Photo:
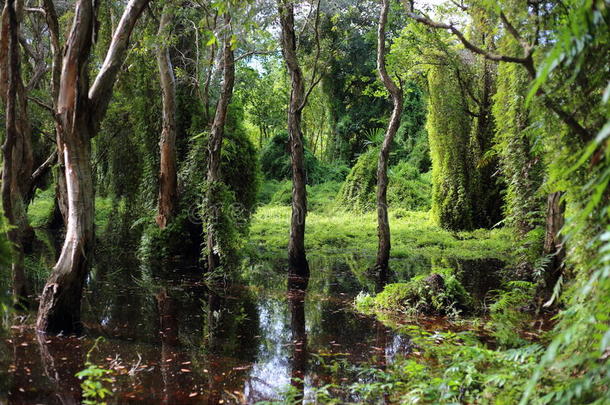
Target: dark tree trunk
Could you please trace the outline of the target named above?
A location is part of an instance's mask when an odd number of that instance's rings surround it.
[[[163,115],[162,133],[159,144],[160,152],[160,163],[159,184],[158,207],[156,221],[160,228],[165,228],[174,215],[177,196],[176,141],[176,89],[172,63],[170,57],[168,45],[165,43],[172,19],[172,15],[169,10],[170,6],[166,5],[162,14],[158,34],[158,38],[165,42],[157,48],[157,59],[162,93]]]
[[[37,325],[39,331],[53,333],[63,332],[68,334],[81,330],[80,313],[82,290],[92,257],[92,247],[94,236],[94,194],[91,161],[91,141],[104,115],[112,94],[112,89],[127,48],[132,29],[148,0],[132,0],[128,3],[110,44],[105,60],[93,85],[89,89],[88,72],[88,60],[91,49],[95,21],[96,5],[90,0],[79,0],[76,4],[72,27],[66,41],[58,90],[56,112],[59,130],[58,139],[58,151],[63,155],[67,193],[68,213],[65,239],[60,256],[41,294]]]
[[[393,109],[381,148],[378,161],[377,174],[377,190],[376,194],[377,202],[378,232],[378,250],[375,268],[381,274],[387,273],[391,247],[387,200],[387,195],[388,179],[387,172],[389,155],[392,142],[395,135],[400,125],[400,120],[403,108],[403,98],[402,91],[388,75],[385,64],[385,28],[387,21],[389,6],[389,0],[383,0],[379,19],[378,34],[377,65],[379,75],[384,85],[392,97],[393,105]]]
[[[208,171],[207,175],[208,187],[208,195],[206,196],[208,216],[207,239],[208,271],[213,272],[220,264],[220,258],[217,247],[218,237],[216,230],[222,208],[222,201],[218,201],[214,194],[216,189],[215,185],[222,181],[220,169],[222,145],[229,104],[233,93],[235,78],[235,65],[234,54],[231,44],[231,33],[230,29],[231,19],[229,14],[224,15],[225,24],[223,37],[222,70],[222,85],[208,144]]]
[[[542,294],[542,298],[547,301],[551,298],[555,285],[561,276],[565,254],[565,250],[559,233],[565,222],[565,202],[562,200],[564,192],[555,192],[548,195],[547,201],[546,225],[544,247],[544,254],[551,257],[544,274],[544,290]]]
[[[29,186],[32,172],[33,160],[25,90],[20,73],[19,30],[18,8],[23,7],[15,0],[6,2],[2,15],[1,61],[0,65],[2,79],[6,81],[0,85],[2,92],[2,99],[6,108],[6,132],[5,141],[2,147],[3,156],[1,193],[4,213],[9,223],[13,228],[8,231],[7,236],[12,245],[13,254],[12,261],[12,282],[14,301],[16,305],[27,306],[28,289],[26,283],[24,263],[24,245],[30,230],[26,210],[26,196],[29,191]]]
[[[306,177],[304,162],[304,154],[303,135],[301,129],[302,110],[305,102],[305,91],[303,75],[299,65],[296,49],[296,39],[294,27],[294,3],[287,0],[279,0],[278,4],[281,26],[281,38],[283,54],[288,71],[291,77],[291,92],[288,110],[288,129],[290,141],[292,176],[292,208],[289,245],[288,249],[289,271],[289,278],[306,279],[309,274],[309,267],[307,262],[304,242],[305,232],[305,223],[307,212]]]

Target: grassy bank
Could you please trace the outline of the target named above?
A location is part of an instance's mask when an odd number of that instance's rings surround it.
[[[471,259],[492,258],[505,259],[510,254],[511,246],[510,232],[504,229],[480,230],[469,232],[449,232],[431,223],[428,212],[414,212],[398,210],[390,210],[392,241],[392,258],[401,258],[422,255],[431,258],[452,258]],[[309,253],[314,255],[321,254],[360,252],[364,254],[374,253],[377,248],[377,221],[375,212],[356,213],[336,208],[332,210],[314,211],[307,216],[306,239],[306,247]],[[271,256],[279,254],[285,250],[288,243],[291,207],[283,205],[267,205],[259,208],[253,218],[250,234],[250,241],[264,250],[265,254]]]

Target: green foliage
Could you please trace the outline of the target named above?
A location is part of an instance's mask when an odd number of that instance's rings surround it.
[[[541,129],[534,122],[531,110],[525,107],[525,96],[528,86],[527,74],[521,66],[513,64],[503,64],[498,67],[497,91],[494,97],[493,111],[496,129],[496,134],[494,150],[500,158],[500,165],[506,184],[504,212],[507,224],[515,228],[523,248],[523,254],[536,256],[541,253],[540,239],[533,237],[535,229],[541,227],[544,221],[543,212],[544,201],[539,192],[543,180],[542,165],[538,152],[532,143],[533,134]],[[507,51],[516,49],[516,44],[507,38],[503,47]],[[532,257],[524,260],[531,262]]]
[[[401,161],[395,166],[389,168],[388,204],[393,207],[416,211],[428,211],[430,208],[431,194],[431,177],[430,173],[421,174],[416,167],[412,166],[410,163]]]
[[[386,285],[382,291],[374,297],[360,295],[356,301],[356,308],[368,313],[379,311],[401,312],[410,317],[421,314],[428,315],[447,315],[456,316],[462,311],[468,309],[472,306],[472,301],[469,295],[450,269],[434,269],[431,274],[417,276],[405,283],[395,283]]]
[[[387,195],[389,207],[408,210],[427,211],[430,207],[430,197],[431,187],[429,174],[420,174],[418,170],[406,161],[401,161],[397,165],[389,167],[389,182]],[[339,204],[351,210],[362,212],[371,210],[376,207],[376,174],[378,158],[378,148],[371,148],[359,157],[340,190],[338,196]]]
[[[228,128],[223,139],[220,171],[223,181],[235,192],[236,200],[241,205],[246,216],[251,213],[256,203],[256,195],[259,185],[257,160],[254,146],[243,130],[238,127],[232,133]],[[208,135],[206,131],[192,139],[188,156],[179,175],[182,190],[180,204],[183,209],[192,210],[195,205],[200,204],[204,194],[203,189],[206,181],[208,152],[207,147]]]
[[[86,368],[75,374],[78,379],[82,380],[81,387],[83,391],[83,404],[92,405],[107,405],[106,399],[112,396],[112,391],[107,388],[107,385],[115,381],[109,376],[112,375],[112,371],[103,368],[91,362],[90,358],[92,352],[96,349],[98,344],[103,338],[99,336],[87,354],[85,364]]]
[[[366,152],[361,155],[353,166],[342,187],[337,198],[340,204],[352,210],[362,212],[370,210],[375,207],[376,173],[378,154],[378,148],[369,148]]]
[[[395,144],[392,149],[395,153],[393,155],[393,160],[405,161],[422,173],[428,172],[431,168],[431,163],[429,150],[428,137],[425,126],[426,122],[426,106],[422,89],[414,81],[409,81],[405,87],[404,94],[404,109],[401,118],[401,124],[395,138]]]
[[[260,154],[260,164],[262,172],[266,179],[282,181],[292,178],[292,173],[290,152],[289,137],[286,131],[281,131],[272,137],[267,144],[265,144]],[[322,163],[310,152],[308,148],[305,148],[305,169],[307,180],[307,184],[313,185],[323,183],[327,181],[342,181],[345,177],[347,173],[347,169],[343,164],[334,165],[327,165]]]
[[[375,62],[376,46],[376,19],[367,13],[363,13],[363,9],[374,10],[370,3],[365,3],[361,6],[350,2],[335,8],[330,12],[322,16],[320,23],[320,29],[329,52],[324,52],[322,56],[325,67],[324,78],[321,83],[321,89],[327,97],[330,120],[333,130],[325,151],[328,160],[348,162],[353,162],[357,156],[365,152],[367,148],[366,135],[372,129],[383,126],[383,117],[389,116],[390,104],[386,97],[377,97],[370,89],[371,85],[376,82]]]
[[[237,250],[239,245],[238,230],[244,230],[244,224],[239,221],[247,222],[247,217],[248,213],[241,212],[240,204],[236,204],[237,199],[235,194],[224,182],[206,182],[204,186],[204,199],[201,208],[201,216],[203,219],[203,229],[205,234],[212,232],[214,244],[212,245],[213,253],[219,257],[222,268],[215,269],[221,274],[225,276],[229,275],[229,270],[235,268],[237,254]],[[210,255],[209,248],[206,244],[203,250],[204,256]]]
[[[490,307],[491,323],[489,326],[493,331],[493,335],[502,346],[509,347],[517,347],[526,343],[524,339],[520,337],[517,331],[525,330],[532,319],[531,311],[531,307],[533,303],[536,286],[534,283],[523,281],[512,281],[507,284],[505,290],[498,292],[497,297]]]
[[[445,404],[471,403],[486,404],[512,404],[518,401],[524,382],[540,357],[541,347],[537,345],[526,346],[518,350],[501,352],[485,348],[475,337],[468,333],[430,333],[414,327],[406,328],[415,343],[418,356],[414,358],[398,358],[385,369],[365,368],[360,373],[364,382],[355,383],[349,386],[350,391],[363,395],[367,398],[373,399],[383,395],[393,401],[401,403]]]
[[[475,225],[474,198],[480,197],[475,194],[475,181],[476,170],[474,164],[474,156],[469,148],[470,120],[464,111],[467,107],[462,97],[456,80],[447,68],[435,67],[430,70],[428,77],[430,93],[427,127],[429,138],[432,163],[432,217],[437,224],[448,229],[472,229]]]
[[[335,199],[343,183],[331,181],[319,184],[307,186],[307,194],[308,212],[318,212],[323,211],[328,212],[335,209]],[[270,184],[263,187],[273,189],[274,192],[269,202],[272,205],[287,206],[291,205],[292,199],[292,183],[288,181],[279,182],[275,181],[265,182]]]

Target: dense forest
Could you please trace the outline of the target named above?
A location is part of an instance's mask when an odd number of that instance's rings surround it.
[[[378,404],[610,404],[610,149],[610,0],[602,0],[142,0],[1,0],[0,40],[1,170],[0,263],[0,403],[14,404],[228,404],[367,403]]]

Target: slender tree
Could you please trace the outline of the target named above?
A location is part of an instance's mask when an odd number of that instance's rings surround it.
[[[308,96],[319,81],[321,77],[316,77],[316,68],[319,55],[319,42],[317,30],[319,21],[320,3],[317,4],[315,29],[316,41],[318,45],[311,82],[306,92],[305,82],[297,54],[297,41],[294,24],[294,3],[290,0],[278,0],[278,8],[280,19],[282,52],[291,80],[291,91],[288,109],[288,129],[290,140],[292,178],[292,207],[289,246],[288,245],[289,277],[305,280],[309,275],[309,268],[304,244],[305,234],[305,224],[307,212],[306,177],[304,162],[304,146],[301,126],[302,112],[307,103]]]
[[[58,149],[62,155],[67,187],[68,213],[65,239],[60,256],[41,294],[37,325],[39,331],[54,333],[59,332],[71,333],[80,330],[80,311],[83,285],[91,262],[94,233],[94,194],[91,161],[91,139],[96,133],[109,103],[116,78],[125,56],[132,30],[148,0],[130,0],[114,33],[104,61],[92,86],[88,84],[88,62],[91,51],[98,3],[91,0],[77,0],[71,29],[66,38],[61,73],[58,83],[57,112],[59,122]]]
[[[393,109],[380,151],[379,155],[377,171],[377,188],[376,192],[377,204],[378,230],[378,249],[376,263],[375,267],[382,275],[387,273],[391,246],[390,235],[390,229],[388,215],[387,198],[388,176],[387,174],[389,155],[392,142],[400,125],[400,121],[403,108],[403,97],[402,90],[392,79],[389,75],[386,69],[385,56],[386,51],[385,42],[385,32],[389,9],[390,0],[382,0],[378,29],[377,64],[378,73],[385,87],[391,95],[393,105]]]
[[[219,221],[219,217],[222,204],[216,202],[215,196],[211,195],[216,189],[215,185],[222,181],[220,168],[221,160],[221,153],[228,108],[233,92],[235,80],[235,60],[231,40],[231,15],[225,11],[222,47],[222,82],[220,96],[210,134],[208,146],[208,169],[207,176],[208,186],[206,200],[208,204],[207,208],[209,217],[207,231],[207,241],[208,271],[213,272],[220,263],[220,257],[218,253],[217,243],[218,234],[215,226]]]
[[[174,215],[177,196],[176,136],[176,88],[174,72],[169,50],[168,37],[173,16],[171,5],[167,3],[163,10],[159,26],[158,36],[161,42],[156,51],[162,94],[163,115],[162,130],[159,144],[160,152],[160,160],[159,183],[158,204],[156,221],[160,228],[165,228]]]
[[[26,283],[24,263],[24,245],[29,227],[26,211],[26,196],[28,192],[32,172],[33,160],[29,122],[27,111],[26,91],[21,76],[19,45],[20,24],[18,14],[23,5],[15,0],[6,1],[2,16],[2,29],[0,45],[0,87],[3,102],[6,108],[6,134],[2,150],[3,154],[1,195],[4,214],[12,228],[8,232],[8,238],[13,246],[12,271],[14,301],[25,306],[28,293]]]

